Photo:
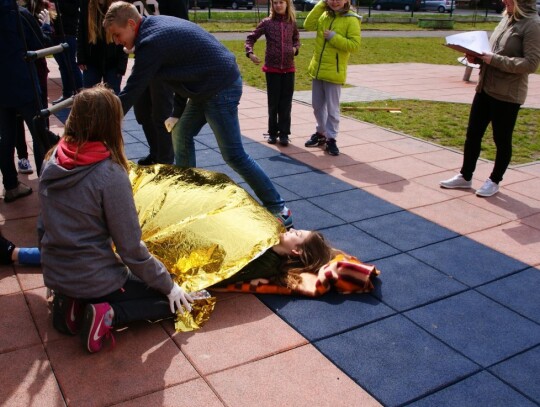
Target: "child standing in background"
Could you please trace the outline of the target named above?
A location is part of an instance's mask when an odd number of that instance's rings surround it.
[[[291,122],[292,97],[294,92],[295,74],[294,56],[296,56],[300,47],[299,34],[296,23],[295,10],[291,0],[272,0],[272,6],[269,17],[263,19],[252,33],[248,35],[245,45],[246,56],[255,64],[260,64],[260,60],[253,52],[254,43],[264,34],[267,42],[264,65],[262,69],[266,76],[268,108],[268,144],[276,144],[278,138],[280,145],[288,146]]]
[[[340,154],[335,140],[339,131],[340,107],[339,103],[342,85],[345,84],[347,67],[350,53],[358,50],[360,45],[360,26],[361,18],[350,10],[350,0],[321,0],[308,15],[304,23],[304,28],[309,31],[317,31],[314,54],[309,65],[308,72],[312,79],[312,104],[317,124],[316,131],[305,144],[306,147],[325,146],[326,151],[331,155],[336,156]]]
[[[113,0],[82,0],[80,6],[80,12],[77,33],[77,63],[82,72],[83,88],[89,88],[101,82],[105,83],[117,94],[119,93],[121,84],[122,77],[125,73],[128,59],[128,54],[125,53],[121,45],[116,45],[110,35],[105,30],[102,25],[104,16]]]

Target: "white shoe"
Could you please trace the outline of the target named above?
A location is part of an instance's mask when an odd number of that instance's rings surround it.
[[[482,186],[482,187],[476,190],[476,195],[479,196],[484,197],[488,197],[492,196],[498,192],[499,190],[499,185],[495,183],[490,179],[488,178]]]
[[[440,182],[440,186],[444,188],[452,189],[459,188],[464,188],[464,189],[473,187],[472,186],[472,181],[468,181],[463,178],[462,174],[457,174],[457,175],[449,179]]]

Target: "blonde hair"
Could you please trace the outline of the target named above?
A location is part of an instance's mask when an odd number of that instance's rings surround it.
[[[296,22],[296,15],[295,8],[294,8],[292,0],[282,0],[287,3],[287,7],[285,15],[286,15],[286,21],[291,22]],[[270,10],[270,18],[274,19],[275,17],[276,19],[277,14],[274,9],[274,1],[270,0],[272,5],[271,9]]]
[[[103,27],[103,22],[105,15],[100,4],[99,5],[99,0],[88,0],[88,19],[87,23],[88,25],[87,29],[88,33],[88,42],[91,44],[95,44],[99,41],[104,39],[107,44],[113,43],[112,35],[105,31]],[[106,9],[110,6],[113,0],[105,0],[103,5]]]
[[[136,7],[133,4],[122,1],[115,1],[109,8],[104,18],[103,23],[103,27],[107,30],[113,24],[114,24],[121,28],[125,27],[130,19],[138,23],[142,18]]]
[[[312,231],[302,244],[298,246],[299,256],[289,256],[282,265],[282,273],[279,278],[279,283],[293,289],[301,283],[301,273],[306,272],[317,273],[320,268],[327,263],[340,252],[330,246],[322,234],[317,231]]]
[[[128,162],[125,155],[121,128],[121,124],[123,119],[123,109],[119,98],[108,88],[105,85],[99,84],[91,88],[84,89],[74,97],[73,105],[65,126],[64,133],[64,138],[66,142],[77,145],[77,152],[85,143],[95,141],[100,141],[104,143],[111,155],[111,159],[128,171]]]

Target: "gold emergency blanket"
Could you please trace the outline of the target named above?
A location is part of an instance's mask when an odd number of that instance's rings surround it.
[[[152,254],[162,261],[181,287],[188,292],[199,291],[230,277],[251,261],[279,242],[279,233],[285,230],[276,218],[226,175],[200,169],[184,168],[168,165],[138,166],[133,163],[129,174],[142,231],[142,239]],[[209,318],[216,299],[195,300],[193,313],[178,314],[176,329],[184,331],[196,329]]]

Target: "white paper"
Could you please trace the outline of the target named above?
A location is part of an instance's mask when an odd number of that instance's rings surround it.
[[[472,31],[451,35],[446,37],[446,45],[457,50],[474,55],[480,55],[485,52],[490,52],[491,50],[488,37],[487,32],[483,31]]]

